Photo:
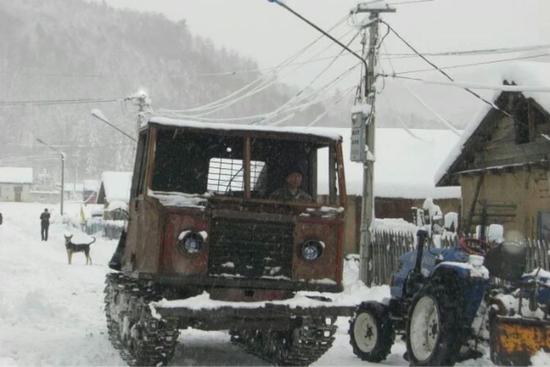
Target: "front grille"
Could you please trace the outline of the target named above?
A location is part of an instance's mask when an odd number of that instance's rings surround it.
[[[291,272],[294,224],[286,222],[267,222],[249,219],[218,217],[212,219],[210,223],[209,256],[208,275],[248,278],[291,278]]]

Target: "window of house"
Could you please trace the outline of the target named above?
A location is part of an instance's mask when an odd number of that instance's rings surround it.
[[[540,212],[539,215],[539,239],[543,240],[547,242],[550,242],[550,211],[546,211],[548,212]]]

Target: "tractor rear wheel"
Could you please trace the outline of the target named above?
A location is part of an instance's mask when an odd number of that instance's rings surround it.
[[[412,366],[450,366],[454,365],[458,357],[465,333],[461,319],[461,306],[460,292],[453,290],[449,284],[436,284],[427,284],[414,298],[409,311],[407,327],[407,355]]]
[[[386,359],[394,342],[395,335],[392,323],[386,306],[376,302],[367,302],[361,304],[350,321],[349,335],[354,354],[363,360],[371,362],[379,362]]]

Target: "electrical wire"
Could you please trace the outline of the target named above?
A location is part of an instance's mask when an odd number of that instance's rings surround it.
[[[457,136],[460,136],[461,134],[455,126],[449,121],[441,115],[430,106],[417,94],[410,89],[407,85],[403,84],[404,88],[425,108],[430,112]]]
[[[307,85],[302,88],[288,101],[273,112],[273,115],[276,116],[279,112],[283,110],[288,106],[293,103],[297,100],[299,100],[300,95],[314,84],[323,74],[327,72],[342,55],[346,50],[342,49],[339,54],[335,56],[331,62],[327,65],[318,73],[310,81]],[[357,37],[361,32],[360,30],[347,42],[346,47],[348,47]],[[261,122],[264,124],[270,120],[270,117],[268,117]]]
[[[0,107],[18,106],[31,105],[37,106],[58,105],[84,104],[107,103],[118,102],[122,101],[122,97],[118,99],[69,99],[47,100],[30,100],[8,101],[0,101]]]
[[[543,53],[543,54],[520,56],[521,57],[508,58],[478,62],[474,63],[460,64],[444,66],[439,67],[439,69],[447,70],[448,69],[454,69],[463,68],[493,64],[504,62],[513,61],[524,60],[543,57],[550,56],[550,53]],[[397,75],[402,75],[414,73],[419,73],[433,71],[435,70],[432,68],[423,68],[425,69],[408,70],[394,73]]]
[[[308,94],[304,96],[300,96],[299,99],[307,99],[313,96],[320,94],[320,93],[325,91],[330,87],[348,75],[360,65],[363,63],[357,63],[351,67],[347,69],[329,82]],[[279,112],[284,114],[284,111]],[[266,125],[270,125],[272,124],[268,124]]]
[[[227,96],[221,98],[215,101],[196,107],[178,110],[173,110],[173,112],[195,112],[204,110],[208,109],[213,106],[216,106],[231,99],[233,97],[239,94],[248,88],[246,87],[266,80],[266,76],[262,76],[243,87],[238,89]],[[317,37],[305,46],[289,57],[284,60],[276,66],[271,69],[278,70],[286,65],[291,63],[312,47],[324,37],[322,35]],[[350,15],[346,15],[335,23],[329,30],[334,30],[348,19]]]
[[[428,84],[448,86],[451,86],[463,89],[466,88],[488,90],[502,91],[511,92],[527,92],[550,93],[550,86],[522,85],[507,85],[501,84],[495,85],[470,82],[452,81],[454,82],[436,81],[428,80],[419,78],[399,76],[393,76],[394,78],[401,79],[416,81]]]
[[[233,105],[242,100],[250,97],[265,90],[279,81],[275,79],[270,82],[266,84],[260,86],[250,91],[245,94],[226,102],[204,112],[193,116],[200,117],[207,116],[219,111],[227,108]],[[321,50],[312,56],[314,58],[323,53],[330,48],[335,45],[331,43]],[[290,71],[285,73],[285,75],[292,73],[301,68],[300,66]],[[345,36],[350,33],[353,29],[347,31],[343,36]]]
[[[414,52],[422,59],[444,76],[451,81],[455,81],[450,75],[440,68],[418,51],[407,41],[392,27],[388,23],[381,19],[380,18],[380,22],[386,24],[397,37],[408,47]],[[463,89],[478,99],[489,105],[493,108],[501,112],[507,116],[511,116],[509,113],[501,109],[494,103],[484,98],[469,88],[465,87]]]

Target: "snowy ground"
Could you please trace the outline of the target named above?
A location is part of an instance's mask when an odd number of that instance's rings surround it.
[[[0,203],[0,209],[5,221],[0,227],[0,278],[3,282],[0,291],[0,366],[30,366],[53,365],[57,366],[106,365],[112,366],[125,365],[107,339],[103,309],[103,288],[104,276],[109,270],[106,265],[117,243],[99,238],[92,246],[91,254],[94,264],[87,267],[83,254],[78,253],[73,256],[73,264],[68,266],[63,235],[68,230],[78,235],[76,230],[64,226],[57,214],[57,207],[48,206],[53,212],[49,242],[40,241],[39,216],[45,204],[23,203]],[[170,365],[267,365],[263,361],[247,354],[231,344],[226,332],[205,332],[191,329],[182,331],[175,357]],[[361,366],[372,365],[359,360],[352,352],[347,334],[348,322],[347,318],[340,318],[336,341],[332,349],[313,365],[320,366]],[[405,344],[400,341],[393,346],[392,353],[382,365],[408,365],[402,356],[405,351]],[[373,297],[379,298],[389,292],[386,287],[366,291]],[[356,275],[356,267],[347,265],[346,282],[350,283]],[[466,362],[461,365],[492,365],[487,357],[480,360]],[[65,210],[71,215],[78,215],[79,205],[70,203]],[[347,290],[359,294],[355,289]]]

